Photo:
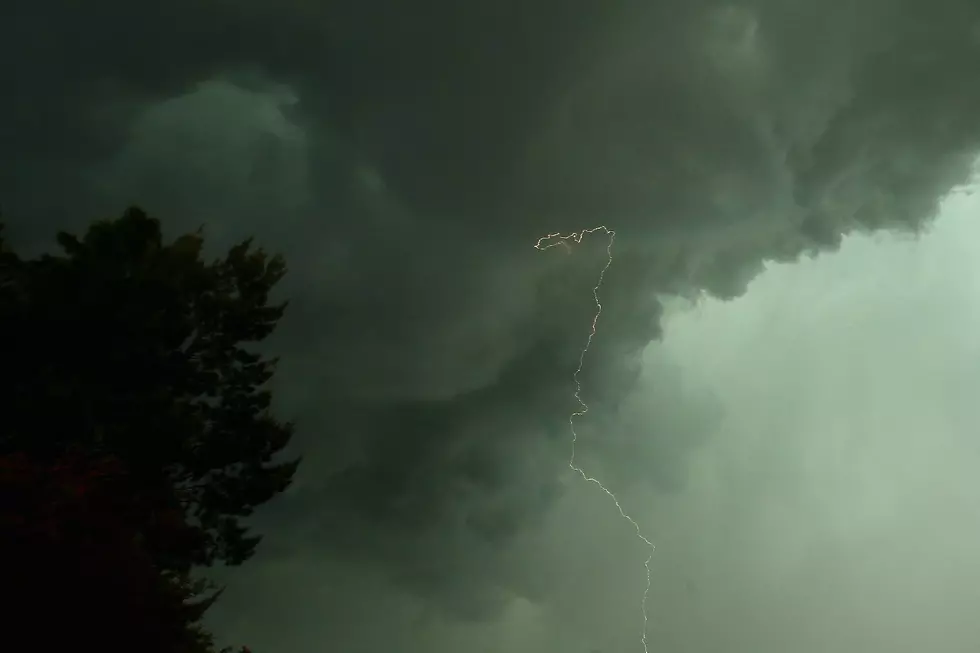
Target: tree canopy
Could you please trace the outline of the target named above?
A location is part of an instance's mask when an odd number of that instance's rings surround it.
[[[21,452],[37,465],[52,465],[76,455],[114,461],[126,474],[126,489],[142,508],[126,514],[156,568],[183,575],[195,565],[240,564],[252,555],[259,539],[240,520],[287,487],[300,461],[281,459],[294,426],[272,416],[269,386],[277,362],[256,350],[256,346],[273,332],[287,305],[270,303],[270,293],[286,272],[284,261],[243,240],[215,261],[203,260],[201,231],[164,242],[159,221],[132,207],[119,219],[96,222],[81,236],[58,233],[59,252],[25,260],[5,245],[0,231],[0,346],[8,383],[0,398],[0,456]],[[181,528],[159,526],[178,515]]]
[[[0,564],[4,581],[5,636],[37,650],[54,651],[93,647],[104,653],[123,653],[138,649],[147,653],[214,653],[213,640],[198,622],[217,595],[202,596],[206,585],[183,574],[158,571],[144,546],[134,516],[149,507],[127,491],[131,480],[116,460],[69,456],[55,463],[39,464],[24,455],[0,456]],[[157,531],[181,527],[180,516],[172,516],[158,524]]]

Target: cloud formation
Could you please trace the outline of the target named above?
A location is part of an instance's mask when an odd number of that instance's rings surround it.
[[[295,489],[261,518],[275,533],[265,555],[294,555],[297,548],[357,559],[438,605],[467,618],[495,614],[515,596],[539,599],[555,591],[555,579],[527,567],[524,549],[567,486],[567,413],[573,406],[571,379],[593,312],[591,291],[604,260],[605,241],[590,238],[570,254],[532,249],[539,235],[606,224],[618,231],[615,259],[603,286],[603,321],[582,377],[590,413],[584,445],[589,461],[625,490],[640,483],[668,493],[684,486],[683,460],[718,427],[717,406],[664,369],[657,384],[657,418],[631,416],[629,398],[641,375],[640,351],[660,335],[661,295],[738,297],[766,260],[790,261],[806,252],[837,247],[846,232],[919,228],[934,214],[940,196],[967,177],[980,144],[980,7],[968,0],[779,1],[451,2],[178,1],[162,5],[15,0],[0,23],[0,55],[21,63],[0,73],[9,101],[0,106],[5,162],[0,165],[0,194],[15,237],[30,244],[136,201],[177,229],[204,225],[219,245],[251,232],[290,260],[292,309],[276,347],[285,352],[280,394],[284,410],[299,417],[307,461]]]

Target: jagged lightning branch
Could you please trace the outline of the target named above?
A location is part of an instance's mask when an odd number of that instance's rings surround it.
[[[595,485],[611,498],[622,517],[632,525],[638,538],[648,547],[650,552],[644,563],[646,574],[646,583],[641,602],[641,610],[643,618],[641,641],[645,653],[649,653],[647,642],[648,615],[646,605],[651,585],[651,570],[650,566],[656,547],[650,540],[643,535],[637,522],[624,510],[617,497],[597,479],[589,475],[575,463],[577,436],[575,420],[588,412],[588,406],[581,397],[581,384],[579,376],[583,368],[585,357],[596,334],[596,327],[603,308],[598,295],[606,272],[612,264],[613,258],[612,250],[615,240],[615,231],[603,225],[565,235],[558,233],[549,234],[538,239],[535,248],[542,251],[561,246],[571,251],[569,241],[580,244],[586,235],[601,231],[608,236],[606,251],[607,260],[599,275],[598,280],[593,289],[593,294],[596,310],[585,346],[581,351],[577,368],[573,375],[575,387],[574,397],[581,407],[569,415],[568,420],[572,436],[571,451],[568,466],[586,481]]]

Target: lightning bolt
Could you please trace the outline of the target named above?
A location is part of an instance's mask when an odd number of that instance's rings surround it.
[[[649,549],[649,554],[644,563],[646,574],[646,583],[640,606],[643,619],[641,641],[644,653],[649,653],[647,641],[648,618],[646,606],[651,586],[651,562],[656,549],[656,545],[643,535],[639,525],[624,509],[615,494],[595,478],[587,474],[575,461],[578,436],[575,426],[576,419],[588,413],[588,406],[581,397],[581,384],[579,376],[583,368],[585,358],[595,336],[597,324],[602,312],[602,305],[598,295],[606,273],[613,261],[612,251],[615,240],[615,231],[603,225],[568,234],[554,233],[539,238],[535,246],[536,250],[543,251],[556,247],[563,247],[571,254],[571,247],[569,243],[580,244],[585,236],[597,232],[604,232],[608,238],[606,250],[607,260],[599,275],[598,280],[592,291],[597,311],[592,320],[591,329],[585,345],[580,354],[577,368],[573,375],[575,389],[574,396],[580,407],[570,414],[568,420],[572,437],[570,457],[568,463],[569,468],[587,482],[595,485],[611,499],[619,513],[634,528],[636,535]]]

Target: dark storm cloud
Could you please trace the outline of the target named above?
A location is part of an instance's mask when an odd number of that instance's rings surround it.
[[[300,418],[307,462],[295,489],[264,517],[281,536],[305,534],[304,546],[330,548],[386,565],[402,581],[472,615],[511,591],[534,593],[532,575],[507,574],[495,556],[539,518],[561,487],[573,371],[591,319],[591,289],[605,260],[605,243],[598,234],[573,252],[533,250],[537,236],[605,223],[618,230],[615,258],[603,288],[604,316],[583,379],[594,431],[615,431],[616,448],[604,461],[624,481],[676,486],[674,464],[693,441],[668,434],[712,424],[631,426],[617,416],[639,373],[638,351],[659,334],[657,293],[738,295],[765,258],[790,259],[807,250],[836,246],[842,233],[858,229],[915,228],[931,216],[942,193],[965,179],[980,141],[980,6],[968,1],[900,2],[556,2],[266,2],[76,3],[14,1],[1,10],[2,77],[0,195],[16,236],[28,241],[135,200],[182,228],[204,223],[220,243],[254,232],[291,261],[292,311],[276,346],[286,352],[280,389],[285,407]],[[678,407],[667,391],[663,410]]]

